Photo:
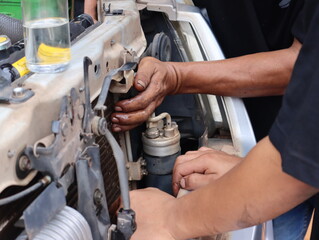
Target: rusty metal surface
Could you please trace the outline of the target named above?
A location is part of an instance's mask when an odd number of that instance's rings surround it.
[[[96,142],[100,147],[101,167],[104,180],[105,190],[108,207],[110,212],[110,216],[114,224],[116,219],[116,212],[120,204],[119,198],[120,192],[118,174],[116,164],[111,147],[106,140],[104,136],[96,137]],[[0,207],[0,239],[4,239],[8,240],[13,239],[18,235],[21,229],[14,227],[14,223],[19,219],[23,211],[41,192],[40,190],[34,193],[8,205]],[[67,201],[67,205],[76,208],[77,206],[77,186],[75,182],[68,188]],[[22,190],[26,187],[10,187],[1,194],[1,197],[9,196]],[[105,113],[105,117],[108,119],[112,109],[113,109],[113,99],[110,93],[106,104],[108,109]],[[118,134],[115,134],[116,139],[119,140]],[[31,182],[33,183],[39,178],[37,178]]]

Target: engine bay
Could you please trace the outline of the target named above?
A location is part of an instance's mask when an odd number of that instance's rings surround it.
[[[163,61],[185,62],[223,59],[219,46],[207,48],[207,43],[214,45],[210,40],[215,41],[211,33],[211,38],[202,35],[209,27],[202,29],[205,21],[196,7],[186,2],[154,1],[105,1],[98,1],[98,20],[95,24],[89,16],[81,15],[70,22],[72,45],[70,66],[66,71],[54,74],[35,74],[23,68],[24,48],[23,39],[1,51],[0,112],[0,152],[1,160],[0,177],[0,239],[72,239],[103,239],[129,239],[136,227],[134,209],[130,208],[129,191],[136,188],[155,187],[172,194],[171,185],[172,171],[176,157],[187,152],[205,146],[243,157],[255,143],[254,137],[247,114],[241,100],[232,98],[201,94],[190,94],[167,96],[145,124],[125,133],[111,133],[109,117],[117,101],[133,97],[139,93],[131,86],[141,58],[151,56]]]

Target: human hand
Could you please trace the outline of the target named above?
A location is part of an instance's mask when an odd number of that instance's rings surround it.
[[[176,196],[180,188],[188,190],[194,190],[207,184],[211,181],[218,179],[235,166],[241,162],[242,158],[227,154],[221,151],[218,151],[207,147],[203,147],[196,151],[190,151],[183,155],[178,157],[175,163],[173,171],[173,177],[172,182],[173,192]]]
[[[146,188],[148,189],[136,190],[130,192],[131,208],[135,211],[136,215],[137,231],[132,236],[131,240],[175,240],[175,239],[168,229],[170,229],[169,222],[171,212],[169,208],[173,208],[174,201],[176,201],[176,199],[170,195],[155,188]]]
[[[135,127],[146,121],[156,108],[163,100],[166,95],[176,93],[178,86],[178,81],[174,67],[169,63],[160,61],[154,58],[146,57],[140,62],[138,71],[135,77],[134,86],[140,93],[133,98],[124,100],[116,103],[115,108],[116,112],[111,115],[112,129],[115,132],[125,131]]]

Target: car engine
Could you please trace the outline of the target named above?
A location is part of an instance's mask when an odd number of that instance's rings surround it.
[[[70,21],[72,45],[71,50],[72,58],[69,68],[64,72],[52,74],[35,74],[24,68],[24,48],[21,22],[0,15],[1,25],[12,26],[3,31],[13,44],[2,44],[0,48],[0,164],[0,239],[45,239],[106,240],[129,239],[136,229],[134,209],[130,208],[129,189],[156,187],[171,194],[172,170],[176,157],[190,150],[195,150],[202,146],[207,146],[243,157],[256,142],[244,105],[240,99],[200,94],[167,96],[145,124],[125,133],[110,133],[110,118],[115,102],[137,95],[137,91],[131,87],[141,57],[152,56],[164,61],[199,61],[224,59],[223,54],[209,26],[199,10],[189,1],[155,0],[99,0],[98,5],[98,21],[94,23],[90,16],[83,14]],[[272,230],[270,222],[259,226],[226,234],[213,239],[263,239],[264,234]]]

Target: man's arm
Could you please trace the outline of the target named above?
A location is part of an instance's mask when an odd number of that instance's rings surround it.
[[[86,13],[90,15],[96,22],[97,18],[97,0],[85,0],[84,3],[84,13]]]
[[[130,129],[140,124],[146,120],[154,110],[163,100],[165,96],[170,94],[191,93],[204,93],[227,96],[248,97],[278,95],[283,94],[291,76],[292,70],[301,46],[300,42],[296,39],[291,47],[286,49],[276,51],[253,54],[235,58],[218,61],[177,63],[178,62],[161,62],[152,58],[143,59],[140,64],[135,80],[134,85],[137,90],[142,91],[139,95],[131,99],[118,102],[114,109],[119,112],[112,114],[113,131],[122,131]]]
[[[157,190],[136,191],[132,192],[132,208],[136,211],[137,221],[137,231],[133,239],[149,239],[149,235],[144,235],[155,230],[159,233],[158,239],[185,239],[200,236],[212,235],[258,224],[275,217],[287,211],[315,194],[318,190],[290,176],[282,171],[280,154],[271,143],[267,137],[258,143],[243,161],[219,179],[181,198],[177,199],[170,198],[165,194],[160,195]],[[154,208],[162,210],[150,214]],[[163,236],[171,236],[166,238]]]
[[[290,48],[276,51],[258,53],[219,61],[209,62],[175,63],[171,64],[176,68],[177,82],[176,93],[211,93],[217,95],[227,96],[246,97],[268,96],[277,95],[283,95],[285,89],[288,84],[291,77],[293,67],[299,53],[301,45],[296,39]]]

